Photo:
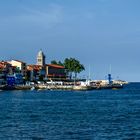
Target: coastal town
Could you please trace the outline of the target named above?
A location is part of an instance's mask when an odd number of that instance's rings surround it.
[[[124,84],[128,83],[126,81],[118,80],[112,80],[111,75],[110,73],[108,76],[108,80],[98,80],[80,79],[76,78],[78,77],[71,78],[71,76],[69,72],[65,66],[56,63],[46,64],[45,59],[45,55],[42,50],[40,50],[37,55],[37,60],[36,64],[28,64],[25,62],[19,60],[3,61],[0,62],[0,89],[2,90],[21,89],[21,90],[26,89],[53,89],[74,90],[88,90],[93,89],[118,88],[122,88]],[[81,65],[83,69],[84,71],[84,67]]]

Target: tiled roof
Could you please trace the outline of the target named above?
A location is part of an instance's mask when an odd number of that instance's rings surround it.
[[[63,69],[66,67],[54,64],[48,64],[46,65],[51,67]]]
[[[9,64],[8,62],[4,61],[0,61],[0,64],[4,65]]]
[[[4,67],[4,65],[0,64],[0,68],[3,69]]]
[[[37,71],[43,68],[41,67],[43,66],[37,65],[27,65],[27,70],[37,70]]]
[[[10,66],[12,65],[5,61],[0,61],[1,68],[3,66],[4,67],[8,66],[6,65]]]

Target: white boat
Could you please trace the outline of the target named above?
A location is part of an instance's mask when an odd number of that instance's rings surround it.
[[[34,85],[32,88],[31,86],[31,90],[35,90],[35,89]]]

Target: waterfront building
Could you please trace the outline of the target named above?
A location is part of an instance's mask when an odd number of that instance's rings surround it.
[[[28,68],[32,69],[31,72],[32,78],[30,79],[39,79],[54,80],[62,80],[66,79],[67,76],[66,73],[64,66],[57,65],[51,64],[46,64],[45,60],[45,56],[43,52],[42,51],[41,49],[38,53],[37,58],[37,65],[32,65],[31,67],[31,64]],[[43,67],[40,67],[41,66]]]
[[[5,61],[0,61],[0,85],[3,84],[7,83],[6,82],[6,75],[12,73],[13,72],[13,68],[12,65]]]
[[[9,63],[5,61],[1,61],[0,64],[0,73],[4,73],[5,74],[9,73],[11,68],[12,68],[12,65]]]
[[[45,66],[45,56],[43,52],[41,51],[43,50],[40,50],[37,55],[37,65],[44,66]]]
[[[34,81],[38,80],[42,78],[42,81],[45,76],[45,72],[46,73],[43,66],[39,65],[27,65],[27,74],[28,78],[30,81]]]
[[[20,72],[18,73],[21,73],[25,78],[26,74],[26,63],[18,60],[12,60],[11,59],[10,64],[18,69],[16,70]]]
[[[52,64],[46,64],[45,66],[37,65],[27,65],[27,75],[29,80],[31,81],[35,81],[50,80],[56,80],[54,81],[58,80],[56,81],[60,80],[63,81],[61,80],[66,80],[67,76],[66,71],[64,66],[57,65],[55,64],[56,65]]]
[[[23,84],[24,80],[23,79],[23,75],[20,73],[15,73],[12,75],[7,75],[6,77],[6,81],[7,85],[14,86],[12,85],[16,85]]]
[[[0,85],[2,85],[6,83],[5,76],[5,75],[1,73],[0,76]]]
[[[4,66],[0,64],[0,85],[4,84],[6,82],[5,79],[5,74],[3,72]]]
[[[14,86],[15,84],[15,79],[14,75],[7,75],[6,78],[6,82],[8,86]]]
[[[47,79],[52,80],[62,81],[67,79],[67,75],[65,67],[63,66],[58,65],[54,64],[47,64],[46,67],[46,75]]]
[[[12,60],[6,64],[9,64],[10,67],[8,69],[9,72],[6,73],[7,78],[7,82],[10,84],[22,83],[23,81],[23,79],[27,81],[41,81],[48,80],[59,81],[63,81],[67,79],[67,74],[66,70],[64,66],[62,66],[55,64],[46,64],[45,61],[45,57],[44,53],[40,50],[38,53],[37,58],[37,64],[35,65],[27,65],[26,67],[26,63],[18,60]],[[13,75],[16,73],[22,74],[22,77],[22,78],[20,77],[21,75],[17,76]],[[18,81],[20,82],[17,82]]]
[[[23,77],[21,73],[14,73],[15,80],[15,84],[23,84],[24,80],[23,81]]]

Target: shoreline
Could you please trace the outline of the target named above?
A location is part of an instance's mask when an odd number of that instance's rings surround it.
[[[78,85],[43,85],[37,84],[39,85],[22,85],[8,86],[6,85],[0,86],[0,90],[4,90],[2,91],[7,90],[36,90],[40,89],[44,90],[42,89],[47,90],[64,90],[68,91],[66,90],[80,91],[95,90],[110,89],[119,89],[123,88],[123,85],[119,84],[105,85],[92,86],[84,85],[86,86]]]

